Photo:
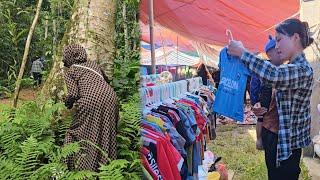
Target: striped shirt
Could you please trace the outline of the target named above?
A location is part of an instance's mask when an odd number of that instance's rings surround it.
[[[42,71],[43,65],[41,61],[39,60],[41,59],[36,59],[38,60],[33,61],[31,69],[31,73],[41,73]]]
[[[263,60],[248,52],[244,52],[241,57],[241,59],[248,68],[257,74],[264,80],[272,83],[277,91],[276,94],[277,107],[279,116],[279,125],[277,151],[277,166],[279,166],[281,161],[288,159],[292,153],[292,150],[308,146],[311,142],[310,133],[311,125],[310,104],[313,82],[313,70],[312,68],[306,59],[304,53],[299,54],[297,57],[288,64],[277,66],[271,64],[270,62]]]

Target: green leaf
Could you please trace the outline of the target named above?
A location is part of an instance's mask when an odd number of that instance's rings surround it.
[[[98,174],[97,173],[89,171],[77,171],[79,172],[75,172],[71,174],[68,178],[70,180],[92,180],[90,179],[94,180],[97,179],[94,177]]]

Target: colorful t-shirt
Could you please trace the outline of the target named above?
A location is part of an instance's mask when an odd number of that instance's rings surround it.
[[[250,74],[249,70],[245,67],[243,63],[236,57],[231,56],[227,54],[227,48],[223,48],[220,53],[220,60],[219,64],[220,72],[220,81],[213,108],[213,111],[217,113],[233,119],[239,121],[243,122],[244,115],[244,94],[245,92],[247,79]]]

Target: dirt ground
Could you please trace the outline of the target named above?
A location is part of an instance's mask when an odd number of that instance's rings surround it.
[[[20,101],[24,101],[33,100],[35,99],[37,94],[37,90],[35,89],[30,88],[28,89],[23,89],[20,91],[19,98]],[[5,105],[11,105],[12,101],[12,98],[3,98],[5,99],[0,99],[0,104]]]

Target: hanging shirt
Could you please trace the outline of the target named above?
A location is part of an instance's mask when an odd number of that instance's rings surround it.
[[[170,121],[169,118],[164,115],[159,114],[157,113],[153,113],[153,115],[157,117],[162,119],[165,123],[164,126],[171,139],[172,143],[177,150],[183,155],[186,155],[186,151],[184,150],[184,146],[186,142],[186,140],[178,133],[176,129]]]
[[[142,156],[141,157],[142,163],[143,165],[153,178],[153,179],[162,180],[163,178],[160,172],[159,168],[155,159],[151,151],[144,147],[142,147],[140,151]]]
[[[220,81],[214,104],[213,109],[216,113],[226,116],[235,120],[243,122],[244,110],[243,111],[244,101],[244,94],[245,92],[247,79],[250,74],[248,69],[244,65],[237,57],[229,56],[227,53],[227,48],[223,48],[220,53],[220,60],[219,64],[220,72]]]
[[[180,101],[179,99],[179,102],[184,104],[188,105],[194,110],[197,124],[201,131],[203,131],[207,121],[203,115],[200,107],[195,103],[190,100],[185,99],[181,99]]]
[[[176,119],[174,120],[178,122],[174,124],[174,125],[179,134],[186,140],[185,145],[187,146],[191,144],[192,144],[195,139],[195,137],[192,133],[191,136],[188,129],[192,130],[189,124],[184,124],[184,120],[183,122],[182,117],[183,116],[179,111],[170,107],[162,106],[161,106],[158,108],[164,111],[167,111],[168,113],[172,118],[172,119]]]
[[[143,139],[144,143],[146,143],[150,143],[148,144],[153,145],[156,147],[156,151],[157,152],[152,154],[154,155],[156,154],[157,158],[154,157],[157,164],[157,168],[158,168],[163,179],[173,179],[176,177],[172,174],[174,174],[171,168],[171,164],[170,163],[169,158],[166,153],[166,151],[163,146],[163,142],[158,139],[158,138],[150,136],[149,136],[144,137],[143,135]],[[145,144],[144,144],[145,148],[149,146],[145,146]]]
[[[145,119],[150,122],[152,122],[156,124],[163,130],[165,130],[164,126],[164,122],[159,118],[151,115],[152,114],[149,114],[145,116]]]
[[[183,159],[179,153],[173,146],[170,142],[169,138],[167,137],[163,137],[155,132],[151,132],[153,133],[143,136],[144,143],[150,139],[152,140],[148,142],[151,144],[152,143],[156,144],[157,159],[157,163],[161,174],[164,178],[165,179],[175,179],[179,180],[181,179],[180,172],[184,160]]]
[[[193,124],[190,122],[194,122],[190,120],[191,118],[192,117],[188,116],[187,112],[183,111],[185,110],[179,109],[178,108],[179,113],[179,117],[180,117],[184,127],[185,127],[186,131],[187,138],[185,138],[189,141],[186,142],[186,147],[190,146],[196,139],[196,134],[193,129]],[[197,127],[196,122],[194,126]]]
[[[147,120],[142,119],[141,122],[141,127],[146,128],[152,130],[156,132],[163,133],[162,129],[155,123],[147,121]]]

